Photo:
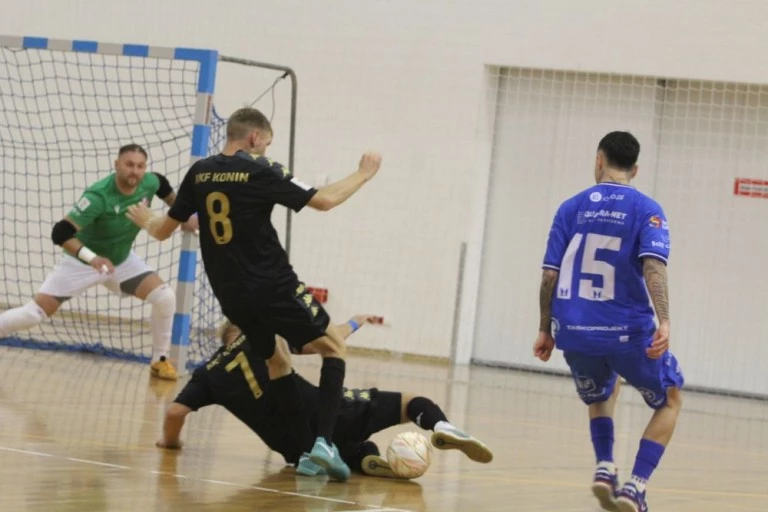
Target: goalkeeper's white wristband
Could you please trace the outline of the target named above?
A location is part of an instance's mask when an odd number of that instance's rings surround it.
[[[84,246],[80,246],[82,247],[76,252],[76,257],[85,263],[89,264],[98,256],[92,251]]]

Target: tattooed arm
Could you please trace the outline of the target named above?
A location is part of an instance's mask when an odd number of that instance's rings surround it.
[[[539,332],[534,347],[534,356],[543,361],[548,361],[555,346],[555,342],[552,336],[551,328],[552,316],[551,308],[554,289],[558,279],[559,272],[556,270],[545,268],[543,272],[540,290],[540,319]]]
[[[544,269],[540,289],[540,295],[539,299],[540,305],[540,320],[539,331],[547,333],[551,335],[551,324],[552,318],[551,309],[553,294],[558,278],[559,272],[552,269]]]
[[[661,323],[668,323],[670,319],[669,312],[668,286],[666,265],[658,259],[648,257],[643,259],[643,270],[644,278],[658,318]]]
[[[662,262],[654,258],[647,257],[643,259],[643,271],[644,277],[659,323],[652,343],[646,350],[648,357],[655,359],[660,358],[669,348],[670,322],[667,272],[666,265]]]
[[[570,202],[566,201],[558,208],[551,225],[547,241],[547,246],[542,264],[543,270],[539,296],[540,312],[540,320],[537,338],[534,344],[534,356],[543,361],[548,361],[555,346],[555,342],[552,332],[552,306],[554,291],[558,281],[559,273],[559,268],[564,259],[567,248],[570,242],[569,235],[569,219],[575,218],[576,214]]]

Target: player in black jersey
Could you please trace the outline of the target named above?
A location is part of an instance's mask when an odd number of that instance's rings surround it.
[[[275,355],[275,333],[284,336],[296,351],[308,344],[323,357],[320,385],[317,438],[311,450],[312,459],[328,469],[330,476],[345,481],[349,476],[349,470],[331,441],[340,405],[345,371],[345,343],[322,307],[299,281],[271,223],[271,214],[275,204],[281,204],[298,212],[306,205],[319,210],[329,210],[343,203],[377,173],[382,157],[372,152],[363,154],[357,171],[337,182],[317,190],[300,182],[286,168],[262,155],[273,138],[269,120],[256,109],[244,108],[233,113],[227,124],[227,142],[222,153],[198,161],[190,168],[181,185],[175,204],[164,217],[156,217],[143,204],[129,208],[128,217],[159,241],[168,238],[179,225],[197,211],[199,219],[202,256],[208,279],[226,317],[241,328],[251,342],[251,351],[268,360]],[[273,385],[274,392],[290,400],[295,396],[295,383],[286,383],[286,389]]]
[[[252,352],[245,337],[236,326],[229,324],[221,332],[222,346],[205,365],[199,367],[166,412],[163,437],[156,445],[166,448],[181,448],[180,435],[186,416],[199,408],[215,404],[221,405],[243,422],[262,439],[269,448],[282,454],[287,463],[297,464],[297,473],[309,476],[322,475],[322,468],[313,464],[306,453],[302,453],[302,437],[312,439],[311,420],[317,413],[318,389],[287,367],[277,367],[273,361],[269,371],[282,376],[270,382],[266,363]],[[473,460],[485,463],[492,461],[492,453],[484,444],[450,424],[440,407],[427,398],[407,393],[380,391],[374,388],[365,390],[351,389],[344,391],[334,439],[346,463],[358,471],[375,476],[394,476],[385,460],[380,457],[377,446],[368,439],[374,433],[392,426],[412,421],[426,430],[433,430],[432,444],[439,449],[459,449]],[[270,388],[283,379],[297,380],[301,405],[299,409],[275,396]],[[365,315],[357,315],[346,324],[335,327],[346,338],[370,319]],[[277,350],[287,352],[285,341],[278,340]],[[291,359],[286,352],[285,359]]]

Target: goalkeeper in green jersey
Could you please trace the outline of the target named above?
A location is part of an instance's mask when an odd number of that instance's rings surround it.
[[[166,178],[159,173],[146,172],[148,153],[138,144],[128,144],[119,149],[114,173],[88,187],[71,211],[52,228],[52,241],[64,249],[61,259],[30,302],[0,314],[0,338],[37,325],[55,313],[64,301],[81,294],[91,287],[101,284],[117,294],[133,295],[151,304],[152,357],[150,374],[161,379],[177,380],[177,372],[168,359],[173,318],[175,311],[175,294],[162,280],[153,269],[131,249],[140,229],[125,216],[127,207],[137,203],[149,204],[155,195],[171,206],[177,196]],[[197,229],[197,219],[193,215],[183,228],[189,230]]]

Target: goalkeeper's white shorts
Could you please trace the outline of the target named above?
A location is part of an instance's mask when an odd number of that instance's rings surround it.
[[[52,272],[46,279],[39,289],[39,293],[41,293],[59,298],[66,298],[78,296],[93,286],[102,285],[114,293],[122,295],[119,284],[144,273],[155,271],[147,263],[132,251],[127,259],[115,268],[115,272],[111,275],[101,273],[92,267],[64,253]]]

